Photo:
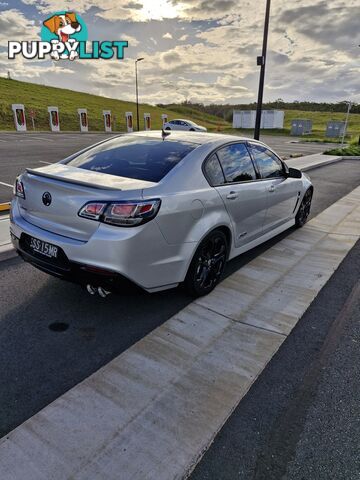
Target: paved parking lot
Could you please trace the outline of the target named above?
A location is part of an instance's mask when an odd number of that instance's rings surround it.
[[[50,163],[54,163],[79,150],[104,139],[112,135],[99,133],[97,134],[83,134],[71,133],[67,134],[35,133],[20,134],[22,133],[0,133],[0,203],[9,201],[11,197],[12,186],[17,175],[26,169],[26,167],[33,168],[40,167]],[[262,139],[265,142],[281,155],[287,158],[291,155],[308,155],[321,152],[328,148],[326,144],[310,143],[292,143],[297,141],[292,137],[270,136],[263,136]]]
[[[191,301],[181,290],[176,290],[150,295],[129,286],[124,286],[123,294],[109,297],[106,301],[89,296],[78,287],[49,277],[16,259],[0,263],[0,286],[2,294],[0,300],[0,362],[4,367],[0,373],[0,437],[5,434],[63,393],[139,340]],[[347,161],[312,170],[310,174],[315,186],[313,214],[317,214],[358,186],[360,182],[360,162]],[[278,238],[228,263],[227,275],[255,258],[279,240]],[[294,343],[299,342],[298,356],[291,356],[291,370],[295,373],[310,361],[305,348],[306,337],[299,336]],[[319,329],[311,329],[311,337],[318,347],[330,326],[325,312],[319,319]],[[284,368],[284,359],[277,355],[271,363],[280,376]],[[340,281],[336,287],[341,294],[345,303],[350,285]],[[268,397],[267,414],[277,411],[277,398]],[[62,333],[51,330],[54,322],[67,323],[69,328]],[[252,461],[250,446],[241,459],[246,464]],[[292,400],[291,395],[284,397],[285,407],[289,407]],[[202,476],[202,478],[222,478],[218,476]],[[226,478],[236,478],[234,471]],[[268,373],[266,369],[262,375],[266,380]],[[283,438],[278,440],[286,442],[286,431]],[[331,310],[331,302],[324,305]],[[306,324],[303,318],[298,325]],[[284,233],[280,238],[285,238],[289,233]],[[351,261],[345,268],[352,268]],[[265,436],[272,432],[265,431]]]

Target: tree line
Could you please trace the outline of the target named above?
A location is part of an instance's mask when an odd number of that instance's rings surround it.
[[[271,102],[267,102],[263,104],[263,109],[295,110],[326,112],[347,112],[347,101],[342,101],[334,103],[326,102],[295,101],[291,102],[286,102],[280,98]],[[232,122],[233,109],[240,110],[256,110],[256,102],[245,104],[213,104],[205,105],[202,103],[196,103],[188,101],[184,101],[179,104],[159,104],[158,106],[162,108],[170,108],[178,106],[184,106],[202,111],[203,112],[217,116],[227,121]],[[353,104],[351,111],[351,113],[360,113],[360,104]]]

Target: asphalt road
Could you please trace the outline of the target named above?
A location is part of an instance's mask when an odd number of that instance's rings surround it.
[[[17,175],[25,170],[26,167],[33,168],[39,167],[58,161],[79,150],[104,139],[112,135],[110,134],[85,134],[71,133],[67,134],[35,133],[0,133],[0,203],[9,201],[12,194],[12,186]],[[328,148],[326,144],[312,143],[290,143],[297,140],[292,137],[270,136],[263,136],[262,140],[267,143],[276,151],[286,159],[292,155],[307,155],[321,152]]]
[[[181,289],[152,294],[148,294],[130,285],[124,285],[123,293],[111,296],[104,300],[99,297],[92,297],[79,287],[48,276],[17,258],[0,263],[0,372],[0,437],[4,435],[119,354],[192,301]],[[313,214],[318,213],[358,186],[360,182],[360,161],[348,161],[315,169],[310,173],[315,186]],[[227,269],[227,275],[236,270],[278,241],[279,237],[229,262]],[[303,355],[301,349],[307,346],[299,343],[298,358],[292,358],[292,370],[307,361],[307,357]],[[51,329],[65,323],[66,330],[61,332]],[[317,339],[317,330],[311,330],[312,337]],[[277,368],[284,368],[281,359]],[[321,337],[317,340],[321,346]],[[339,292],[343,291],[340,283]]]

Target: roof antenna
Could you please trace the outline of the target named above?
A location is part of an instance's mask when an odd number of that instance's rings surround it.
[[[170,135],[172,133],[169,131],[165,131],[162,127],[162,140],[164,141],[166,137]]]

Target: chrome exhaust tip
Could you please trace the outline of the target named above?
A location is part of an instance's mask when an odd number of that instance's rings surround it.
[[[91,295],[96,295],[97,293],[100,297],[105,298],[112,292],[105,290],[102,286],[96,287],[90,284],[87,284],[86,287],[87,292]]]
[[[91,295],[95,295],[97,292],[97,288],[89,284],[87,284],[86,287],[87,292]]]
[[[105,298],[112,292],[106,290],[102,287],[98,287],[97,290],[98,293],[100,297]]]

